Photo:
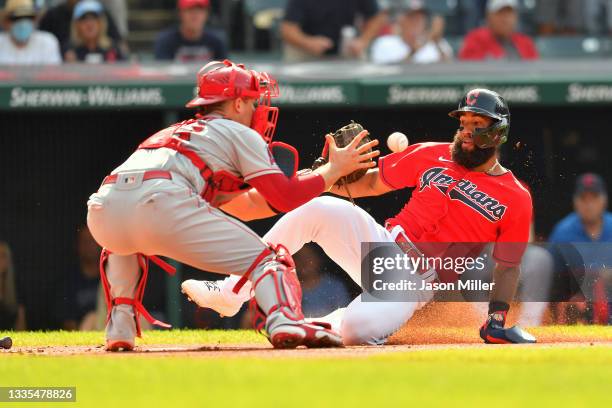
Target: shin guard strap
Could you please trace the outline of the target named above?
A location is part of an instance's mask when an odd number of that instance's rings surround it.
[[[232,290],[236,295],[247,281],[253,271],[261,262],[264,259],[268,256],[273,252],[270,248],[266,247],[257,257],[235,285]]]
[[[111,317],[112,307],[121,304],[127,304],[133,306],[136,327],[137,331],[137,336],[141,338],[141,331],[139,315],[142,315],[149,323],[165,328],[171,328],[172,326],[166,323],[156,319],[148,312],[142,303],[147,280],[149,267],[148,262],[149,258],[170,274],[174,273],[175,269],[157,257],[148,257],[142,254],[137,254],[139,266],[142,272],[134,294],[134,298],[117,297],[113,299],[110,292],[110,284],[105,269],[106,263],[111,252],[104,248],[101,253],[99,267],[103,290],[107,306],[107,314],[106,323],[108,323]]]

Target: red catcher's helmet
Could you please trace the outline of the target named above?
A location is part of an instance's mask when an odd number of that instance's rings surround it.
[[[271,107],[271,98],[279,97],[279,89],[276,81],[268,73],[248,70],[241,64],[235,64],[228,60],[210,62],[200,69],[197,76],[197,96],[186,105],[186,107],[197,107],[237,98],[253,98],[258,99],[257,107],[252,120],[250,127],[256,131],[269,143],[272,139],[278,117],[278,107]]]

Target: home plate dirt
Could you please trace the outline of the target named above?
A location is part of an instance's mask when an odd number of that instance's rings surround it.
[[[252,344],[216,344],[188,345],[164,344],[138,346],[133,352],[106,352],[102,346],[60,346],[14,347],[1,353],[12,354],[46,356],[92,355],[129,358],[135,356],[161,357],[176,356],[215,358],[240,357],[287,358],[311,358],[315,357],[336,358],[345,358],[366,357],[380,354],[418,351],[436,349],[470,349],[504,347],[533,347],[540,348],[563,347],[588,347],[594,345],[601,345],[612,348],[612,331],[603,331],[601,336],[572,333],[572,330],[550,330],[545,327],[530,329],[538,340],[538,344],[520,345],[484,345],[478,335],[478,328],[482,322],[477,309],[474,305],[463,303],[439,303],[429,305],[417,312],[411,321],[390,337],[387,346],[356,346],[328,349],[312,349],[276,350],[266,343]],[[514,322],[519,308],[515,308],[514,315],[510,315],[509,322]]]

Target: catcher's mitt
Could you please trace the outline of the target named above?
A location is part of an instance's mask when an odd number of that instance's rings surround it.
[[[341,148],[346,146],[360,133],[365,129],[358,123],[351,121],[351,123],[335,131],[332,135],[335,141],[337,146]],[[367,171],[367,169],[359,169],[339,179],[336,184],[341,186],[342,185],[353,183],[363,177]],[[312,167],[313,170],[327,163],[328,159],[328,146],[326,144],[320,157],[315,161]],[[369,137],[365,136],[358,145],[360,146],[371,141]],[[368,149],[368,153],[372,151],[372,149]]]

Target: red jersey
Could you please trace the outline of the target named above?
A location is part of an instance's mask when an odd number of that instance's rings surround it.
[[[532,215],[532,203],[530,194],[510,171],[496,176],[469,170],[451,160],[451,143],[422,143],[413,145],[401,152],[391,154],[380,159],[379,164],[380,177],[390,188],[397,189],[415,187],[411,198],[398,215],[386,221],[392,225],[401,225],[414,243],[477,243],[496,242],[493,255],[497,262],[507,266],[519,265],[528,239]],[[499,245],[500,242],[521,244]]]
[[[488,27],[482,27],[473,30],[465,36],[462,47],[459,53],[459,60],[475,60],[498,59],[506,57],[506,52],[500,42],[494,35]],[[532,39],[526,35],[514,32],[510,40],[515,48],[522,60],[534,60],[539,58],[538,51]]]

